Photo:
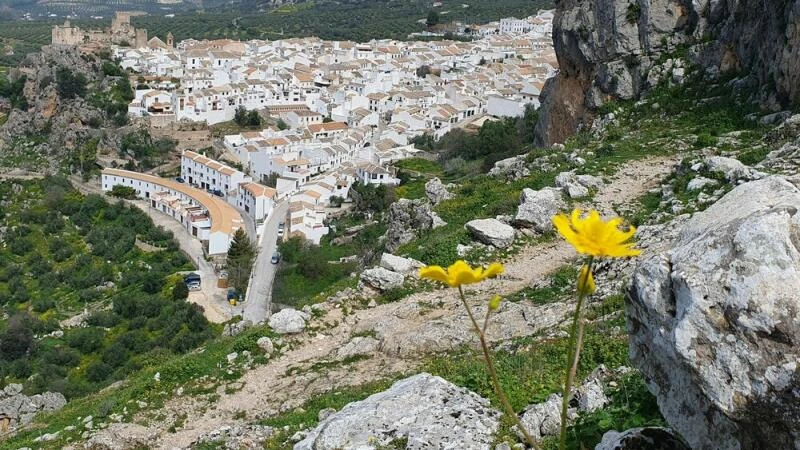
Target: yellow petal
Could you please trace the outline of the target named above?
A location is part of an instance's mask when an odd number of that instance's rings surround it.
[[[441,266],[428,266],[420,268],[419,273],[420,278],[433,280],[438,281],[449,284],[449,280],[448,275],[445,271]]]
[[[484,279],[498,275],[504,273],[504,268],[502,264],[498,263],[491,263],[483,273],[482,276]]]

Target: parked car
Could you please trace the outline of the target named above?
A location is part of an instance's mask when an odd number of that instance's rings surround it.
[[[187,284],[187,289],[190,291],[197,291],[201,289],[201,286],[199,282],[193,282]]]
[[[190,273],[184,276],[184,281],[187,285],[192,284],[196,284],[199,286],[201,283],[201,277],[199,274],[195,273]]]
[[[180,183],[185,183],[185,180],[181,177],[176,177],[175,180],[176,181]]]
[[[281,256],[280,252],[274,252],[271,258],[271,263],[273,264],[277,264],[280,262],[281,258]]]
[[[285,223],[284,222],[280,222],[278,226],[278,237],[283,236],[285,227]]]

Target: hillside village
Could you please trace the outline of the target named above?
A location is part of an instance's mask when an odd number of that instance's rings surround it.
[[[71,151],[61,173],[16,171],[0,174],[0,345],[0,450],[62,449],[471,450],[784,450],[800,444],[800,304],[799,216],[800,206],[800,9],[777,0],[684,4],[614,0],[601,11],[594,0],[574,0],[533,16],[468,27],[472,41],[323,41],[312,37],[271,41],[162,41],[112,42],[100,57],[89,31],[81,44],[48,46],[11,88],[9,121],[1,131],[33,121],[40,111],[68,111],[61,121],[87,134],[93,159]],[[66,83],[50,61],[63,61],[90,73],[89,90],[55,102]],[[174,142],[156,157],[129,145],[131,137],[156,132]],[[94,127],[79,112],[104,113],[97,97],[112,86],[126,92]],[[112,30],[96,36],[107,46]],[[10,150],[6,161],[24,161]],[[245,286],[246,298],[230,297]]]
[[[188,150],[182,157],[181,179],[192,186],[216,193],[252,216],[259,225],[267,219],[276,200],[289,200],[288,235],[298,235],[318,244],[327,231],[324,209],[333,197],[346,198],[353,183],[398,185],[391,163],[422,153],[411,144],[412,138],[426,134],[439,138],[455,128],[477,130],[486,120],[522,116],[527,106],[537,107],[539,95],[546,79],[554,74],[557,66],[551,42],[552,10],[524,19],[511,18],[475,27],[480,39],[469,42],[435,41],[423,42],[375,41],[364,43],[323,41],[315,38],[240,42],[231,40],[164,42],[154,37],[138,48],[112,46],[121,67],[138,72],[153,85],[138,86],[128,114],[160,127],[177,122],[200,122],[210,125],[233,120],[238,108],[257,111],[286,125],[224,136],[222,158],[243,169],[239,170]],[[187,200],[185,212],[176,212],[175,206],[161,206],[162,212],[193,217],[185,223],[192,234],[207,239],[208,231],[198,233],[192,229],[211,229],[207,214],[189,214],[199,201]],[[136,174],[116,179],[124,173],[108,168],[104,173],[103,189],[111,190],[115,183],[131,186],[141,181]],[[273,188],[260,185],[273,174],[279,176]],[[153,204],[175,201],[171,195],[150,199]],[[226,228],[227,241],[212,249],[223,248],[238,227]]]

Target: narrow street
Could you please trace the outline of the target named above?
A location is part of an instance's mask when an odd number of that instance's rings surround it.
[[[258,254],[253,269],[251,283],[247,293],[247,298],[243,306],[242,317],[255,323],[264,322],[268,317],[271,306],[272,292],[272,286],[277,266],[270,262],[272,255],[277,249],[278,224],[285,221],[288,209],[288,201],[284,200],[276,205],[268,221],[264,223],[261,238],[258,244]]]

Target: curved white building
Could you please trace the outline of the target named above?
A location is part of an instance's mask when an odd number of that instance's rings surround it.
[[[137,172],[117,169],[103,169],[101,184],[103,191],[111,191],[116,184],[135,189],[138,196],[149,201],[151,206],[179,221],[191,235],[203,241],[207,241],[207,251],[209,255],[223,255],[227,252],[234,233],[245,225],[239,212],[222,198],[214,196],[202,190],[175,181]]]

